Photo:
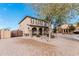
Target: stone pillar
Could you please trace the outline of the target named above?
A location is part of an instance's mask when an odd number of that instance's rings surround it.
[[[68,30],[68,35],[69,33],[69,28]]]
[[[63,31],[63,35],[64,33],[64,29],[62,29]]]
[[[68,35],[69,33],[69,28],[68,30]]]
[[[44,31],[45,32],[43,27],[42,30],[42,35],[44,35]]]
[[[37,35],[39,35],[39,28],[37,26]]]
[[[23,36],[25,36],[24,30],[23,32]]]
[[[32,27],[30,27],[29,32],[29,36],[32,36]]]

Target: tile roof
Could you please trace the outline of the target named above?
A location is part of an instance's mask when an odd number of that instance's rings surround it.
[[[26,20],[24,19],[28,17],[36,20],[38,20],[45,21],[46,22],[44,19],[40,19],[33,17],[29,16],[25,16],[23,19],[23,20],[20,21],[19,24],[23,21]]]

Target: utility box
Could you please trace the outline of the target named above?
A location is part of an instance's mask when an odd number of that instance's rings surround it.
[[[0,38],[2,39],[6,39],[11,37],[11,31],[7,29],[2,29],[0,32]]]

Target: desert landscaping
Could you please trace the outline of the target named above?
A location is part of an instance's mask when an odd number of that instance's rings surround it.
[[[6,3],[8,4],[3,3],[1,4],[0,5],[1,9],[0,10],[0,15],[1,13],[0,18],[1,18],[0,21],[0,56],[75,56],[79,55],[79,4],[75,4],[69,3],[70,4],[62,3],[64,4],[58,3],[59,4],[55,3],[56,4],[50,3],[52,4],[48,3],[44,4],[45,3],[35,4],[19,3],[10,3],[12,4]]]
[[[49,40],[47,41],[48,38],[43,36],[39,38],[37,37],[17,37],[6,39],[0,39],[0,55],[3,56],[1,55],[8,56],[17,56],[15,55],[20,56],[62,56],[60,55],[65,56],[73,56],[77,55],[75,56],[79,55],[79,45],[78,47],[79,43],[78,39],[75,38],[76,36],[78,38],[79,36],[78,35],[74,35],[73,33],[73,35],[63,34],[65,35],[61,34],[55,34],[56,37],[51,39],[52,40]],[[74,36],[74,39],[73,37]]]

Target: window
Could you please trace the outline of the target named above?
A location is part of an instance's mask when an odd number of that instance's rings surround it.
[[[39,19],[38,21],[38,26],[39,24]]]
[[[35,25],[37,22],[37,20],[35,18],[34,21]]]
[[[38,24],[38,20],[36,20],[36,24]]]
[[[31,21],[32,25],[33,23],[33,18]]]
[[[43,26],[45,26],[45,22],[43,22]]]
[[[41,21],[39,21],[39,25],[41,25]]]
[[[43,21],[41,21],[41,25],[43,26]]]
[[[33,21],[33,25],[34,23],[34,19],[32,19]]]
[[[41,21],[41,25],[43,25],[43,21]]]

